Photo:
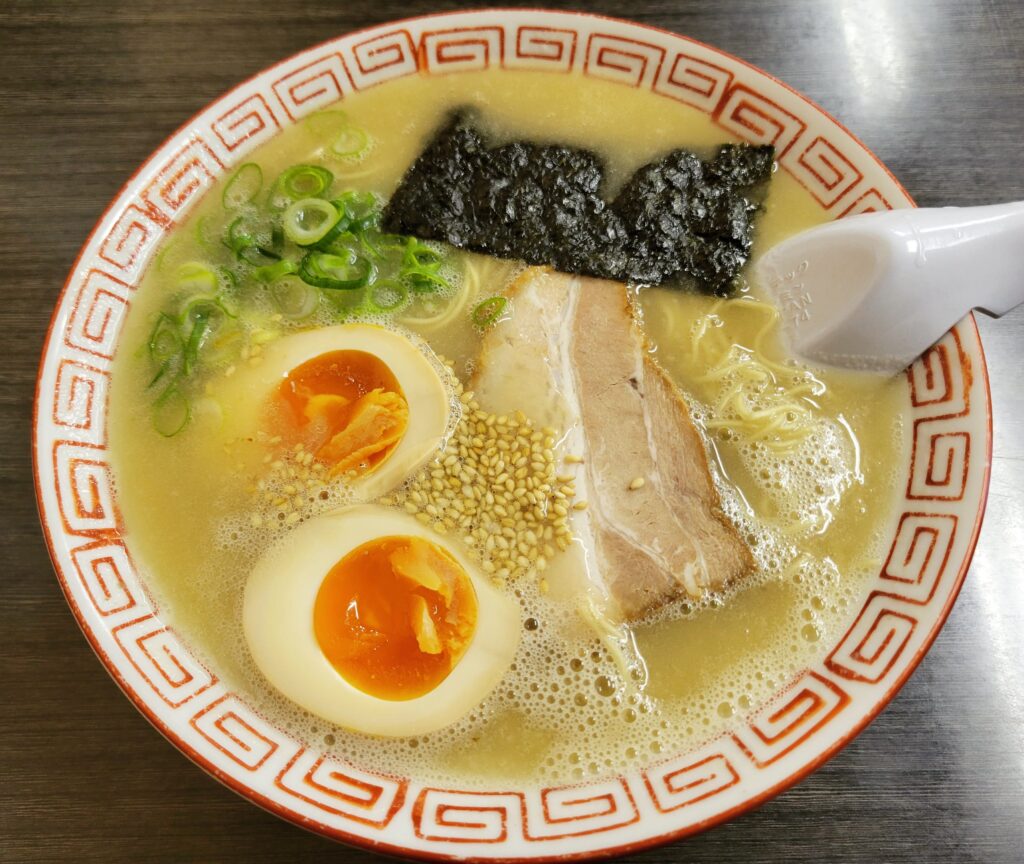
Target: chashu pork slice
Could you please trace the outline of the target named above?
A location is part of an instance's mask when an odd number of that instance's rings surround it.
[[[704,588],[714,589],[747,575],[755,566],[749,550],[723,512],[708,466],[705,448],[681,394],[646,348],[633,314],[625,285],[531,267],[509,289],[513,315],[487,332],[472,384],[481,406],[496,413],[522,411],[537,423],[565,431],[559,449],[584,458],[576,479],[577,498],[588,501],[586,510],[573,512],[573,531],[582,546],[589,585],[626,620],[636,619],[683,595],[699,596]]]

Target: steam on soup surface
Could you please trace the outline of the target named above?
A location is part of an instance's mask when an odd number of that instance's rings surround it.
[[[571,75],[506,72],[408,78],[375,88],[288,130],[254,154],[247,167],[216,187],[174,232],[139,286],[115,368],[111,401],[111,448],[127,536],[165,617],[224,679],[269,718],[312,744],[387,771],[467,784],[521,779],[569,780],[627,769],[718,734],[760,704],[842,632],[881,561],[905,449],[902,382],[796,365],[780,347],[774,312],[753,286],[729,300],[668,288],[627,289],[384,233],[376,227],[380,209],[451,109],[472,106],[490,138],[581,146],[601,155],[609,199],[637,168],[680,146],[706,156],[729,137],[705,115],[663,97]],[[778,170],[770,180],[757,221],[754,253],[826,216],[790,175]],[[634,441],[630,411],[651,430],[650,445],[690,447],[677,473],[667,469],[675,452],[618,454],[609,443]],[[610,410],[599,402],[599,362],[635,363],[636,374]],[[608,359],[588,348],[587,314],[611,329]],[[713,547],[732,549],[733,573],[715,573]],[[666,524],[630,532],[630,520],[645,512]],[[694,535],[700,518],[720,540]],[[667,550],[663,539],[690,537]]]

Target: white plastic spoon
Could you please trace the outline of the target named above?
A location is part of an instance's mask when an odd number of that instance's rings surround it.
[[[910,364],[973,308],[998,318],[1024,301],[1024,201],[1000,205],[962,208],[909,209],[857,215],[805,231],[772,247],[755,265],[756,277],[776,302],[782,315],[784,332],[794,353],[816,363],[897,373]]]

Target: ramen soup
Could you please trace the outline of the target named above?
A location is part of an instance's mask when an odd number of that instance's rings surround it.
[[[716,736],[752,712],[842,633],[880,565],[906,446],[902,381],[799,365],[781,346],[776,313],[742,265],[752,255],[827,215],[763,148],[723,148],[730,136],[702,113],[657,95],[570,75],[504,72],[407,78],[358,94],[289,128],[233,169],[173,231],[140,284],[114,371],[110,408],[111,451],[126,536],[165,618],[218,674],[268,719],[316,748],[393,773],[458,784],[566,781],[623,771]],[[656,230],[677,195],[690,195],[678,247],[662,244]],[[558,207],[584,201],[560,235]]]

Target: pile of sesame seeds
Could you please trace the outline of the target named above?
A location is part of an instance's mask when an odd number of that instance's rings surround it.
[[[264,457],[264,472],[248,489],[261,506],[250,518],[250,524],[253,529],[293,526],[313,512],[321,510],[333,498],[332,491],[342,491],[340,484],[329,484],[327,466],[315,460],[313,452],[306,451],[301,443],[288,450],[280,451],[281,436],[274,436],[262,441],[269,451]]]
[[[568,455],[560,471],[554,451],[557,431],[549,427],[538,428],[520,412],[510,415],[495,415],[482,409],[471,392],[458,389],[463,412],[442,453],[399,490],[379,500],[381,504],[399,506],[441,534],[456,535],[480,561],[482,569],[498,583],[525,577],[536,577],[543,592],[548,585],[541,575],[557,552],[566,549],[571,541],[570,512],[586,508],[586,502],[575,501],[574,468],[582,460]]]

